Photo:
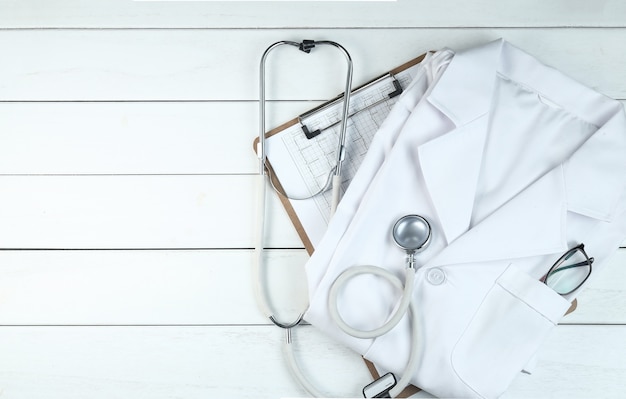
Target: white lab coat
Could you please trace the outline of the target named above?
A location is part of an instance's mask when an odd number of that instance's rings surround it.
[[[432,394],[445,397],[499,397],[528,362],[569,307],[579,290],[564,298],[539,281],[562,252],[582,242],[589,256],[596,258],[590,282],[626,236],[626,121],[622,105],[576,82],[502,40],[455,54],[446,49],[423,61],[420,71],[375,137],[368,154],[307,266],[310,306],[305,319],[375,363],[381,369],[401,374],[409,357],[410,331],[407,317],[391,332],[374,340],[356,339],[340,331],[328,317],[328,289],[342,271],[354,265],[378,265],[403,276],[404,254],[392,241],[391,228],[399,216],[416,213],[429,219],[434,232],[429,248],[417,255],[414,298],[420,319],[420,365],[411,382]],[[394,309],[400,295],[386,283],[373,276],[360,276],[349,282],[339,297],[340,312],[349,325],[366,330],[378,327]]]

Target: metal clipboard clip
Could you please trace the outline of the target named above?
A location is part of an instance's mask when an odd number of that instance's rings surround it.
[[[393,89],[383,97],[358,109],[349,111],[347,118],[348,119],[362,112],[366,111],[399,95],[403,92],[402,86],[393,73],[390,72],[352,91],[352,95],[355,95],[362,91],[386,80],[390,78]],[[311,139],[317,136],[326,130],[338,125],[343,121],[339,118],[335,121],[323,126],[312,129],[305,122],[306,119],[320,111],[337,105],[343,98],[345,94],[341,94],[335,98],[298,116],[298,120],[307,139]]]

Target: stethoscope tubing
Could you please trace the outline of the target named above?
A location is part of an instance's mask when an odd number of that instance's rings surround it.
[[[354,266],[347,269],[338,276],[329,289],[328,304],[328,308],[330,317],[341,330],[355,338],[366,339],[376,338],[385,334],[392,330],[406,314],[412,298],[415,275],[415,269],[411,268],[405,268],[405,280],[404,285],[397,276],[385,269],[377,266],[367,265],[361,266]],[[397,308],[392,317],[382,325],[372,330],[366,331],[354,328],[345,322],[339,311],[338,304],[338,296],[341,290],[346,283],[353,278],[362,274],[375,275],[385,279],[397,288],[403,292],[400,303]]]
[[[413,280],[415,276],[415,269],[406,269],[406,279],[403,285],[401,279],[385,269],[375,266],[355,266],[343,272],[344,277],[336,279],[331,290],[335,289],[337,292],[348,280],[361,274],[374,274],[384,278],[397,289],[403,292],[401,303],[390,320],[377,329],[369,331],[362,331],[347,325],[338,312],[336,294],[329,294],[329,305],[331,317],[336,324],[347,334],[360,338],[375,338],[385,334],[395,327],[404,316],[410,313],[411,327],[411,346],[409,350],[409,358],[401,377],[389,392],[389,397],[396,398],[411,383],[411,379],[416,373],[422,351],[420,346],[421,325],[416,305],[413,296],[413,284],[408,282]],[[327,396],[322,393],[306,378],[296,360],[294,352],[291,329],[285,330],[286,337],[283,343],[283,351],[293,376],[308,393],[315,397],[323,397]]]

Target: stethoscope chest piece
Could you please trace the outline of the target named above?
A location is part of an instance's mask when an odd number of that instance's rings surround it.
[[[392,231],[393,239],[400,248],[404,249],[407,255],[407,267],[414,270],[415,257],[415,253],[422,251],[429,244],[431,237],[431,227],[427,220],[421,216],[412,214],[401,217],[394,225]]]
[[[431,227],[427,220],[419,215],[412,214],[401,217],[394,225],[392,231],[393,238],[397,245],[408,253],[413,253],[421,251],[429,244],[431,236]]]

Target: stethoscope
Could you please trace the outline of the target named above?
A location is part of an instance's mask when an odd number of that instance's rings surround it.
[[[387,270],[376,266],[354,266],[347,269],[336,278],[329,291],[329,314],[340,329],[351,336],[364,339],[376,338],[392,330],[410,309],[411,313],[412,340],[408,363],[400,380],[396,381],[395,376],[389,373],[365,387],[362,394],[366,397],[396,397],[410,382],[410,378],[416,373],[419,356],[418,344],[419,326],[416,310],[412,299],[415,273],[415,254],[427,247],[431,237],[431,227],[426,219],[418,215],[406,215],[396,221],[392,228],[392,236],[396,244],[407,253],[405,282]],[[295,378],[305,390],[315,397],[325,396],[307,379],[296,361],[293,349],[291,329],[298,325],[302,320],[304,312],[300,313],[294,322],[283,322],[278,320],[271,309],[262,284],[261,269],[263,265],[265,216],[266,179],[269,175],[266,163],[265,142],[265,65],[268,54],[275,48],[285,45],[294,46],[308,54],[316,45],[329,45],[339,49],[345,55],[348,65],[345,90],[343,98],[343,110],[336,165],[331,171],[333,191],[331,217],[339,201],[341,178],[341,165],[345,157],[345,133],[348,117],[349,99],[352,81],[352,61],[348,52],[336,42],[303,40],[303,42],[283,41],[277,42],[268,47],[263,54],[260,64],[260,107],[259,144],[257,151],[260,160],[258,177],[257,230],[253,271],[257,301],[262,312],[274,324],[286,332],[283,347],[287,362]],[[337,306],[337,298],[343,286],[351,279],[361,274],[373,274],[386,279],[404,294],[393,316],[381,326],[371,331],[364,331],[353,328],[344,321]],[[269,182],[278,193],[290,199],[307,199],[326,191],[330,178],[320,190],[306,197],[293,197],[275,187],[270,176]]]

